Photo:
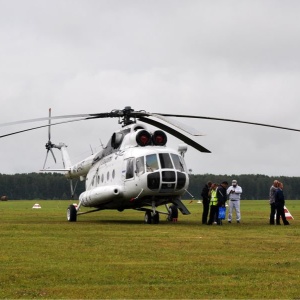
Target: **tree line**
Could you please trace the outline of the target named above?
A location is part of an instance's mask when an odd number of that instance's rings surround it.
[[[213,175],[213,174],[195,175],[191,174],[190,177],[190,185],[188,191],[197,199],[201,199],[201,192],[204,185],[206,183],[209,181],[220,184],[223,181],[227,181],[231,185],[232,180],[235,179],[242,188],[243,192],[241,198],[247,200],[265,200],[269,198],[269,191],[272,184],[275,179],[281,181],[284,185],[284,191],[285,199],[292,200],[300,200],[300,177],[293,177],[281,176],[275,177],[257,174],[233,175]],[[187,193],[185,199],[189,199],[193,198],[189,195]]]
[[[12,175],[0,174],[0,196],[7,196],[8,199],[21,200],[46,199],[50,200],[61,199],[70,199],[71,195],[69,180],[63,175],[58,173],[30,173],[26,174],[16,174]],[[190,174],[190,184],[188,190],[189,193],[184,194],[183,199],[192,199],[192,195],[197,199],[201,199],[201,192],[204,184],[210,181],[220,183],[227,180],[230,185],[233,179],[236,179],[243,190],[242,199],[253,200],[263,200],[268,199],[269,191],[270,187],[275,179],[283,182],[285,198],[291,200],[300,200],[300,177],[271,177],[264,175],[220,175],[206,174],[202,175],[196,174]],[[85,189],[85,183],[78,180],[75,192],[75,200]],[[76,183],[74,180],[73,184],[75,187]]]
[[[69,180],[63,175],[58,173],[29,173],[27,174],[16,174],[12,175],[0,174],[0,196],[7,196],[8,199],[19,200],[48,199],[48,200],[63,199],[70,199],[71,195],[71,192]],[[79,181],[76,187],[74,198],[77,199],[79,195],[85,190],[84,183]],[[74,181],[74,186],[76,184]]]

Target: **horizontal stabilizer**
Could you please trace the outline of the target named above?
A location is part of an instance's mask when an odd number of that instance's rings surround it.
[[[69,169],[43,169],[39,171],[43,172],[68,172],[71,170]]]

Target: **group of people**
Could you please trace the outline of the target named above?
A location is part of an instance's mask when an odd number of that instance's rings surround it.
[[[233,209],[236,213],[236,220],[239,224],[241,218],[240,207],[240,199],[242,192],[242,188],[238,185],[236,180],[233,180],[231,186],[229,186],[228,182],[224,181],[219,185],[215,183],[209,182],[203,187],[201,195],[203,200],[203,205],[202,224],[213,225],[211,224],[215,223],[222,226],[222,218],[220,218],[219,213],[220,207],[224,207],[228,198],[230,200],[229,205],[228,222],[231,223],[232,219]]]
[[[269,201],[271,210],[270,215],[270,225],[274,225],[275,223],[275,214],[276,216],[276,225],[281,225],[280,222],[280,216],[282,220],[284,225],[290,225],[286,218],[284,209],[285,201],[283,191],[283,183],[279,182],[278,180],[274,180],[273,184],[270,189],[269,197]]]
[[[228,223],[232,223],[233,212],[235,209],[236,217],[236,222],[240,224],[241,218],[240,205],[240,201],[242,192],[242,188],[238,185],[237,180],[232,180],[232,184],[230,187],[227,181],[224,181],[219,185],[210,181],[205,184],[201,192],[203,207],[202,220],[202,224],[211,225],[215,223],[222,226],[222,218],[220,218],[219,213],[220,207],[225,207],[226,200],[229,200]],[[283,191],[283,184],[276,179],[270,189],[269,200],[271,209],[270,216],[270,224],[274,225],[276,220],[276,225],[280,225],[280,217],[282,220],[284,225],[290,225],[286,218],[284,209],[285,201]]]

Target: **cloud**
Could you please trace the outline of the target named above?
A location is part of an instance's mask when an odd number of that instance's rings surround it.
[[[0,2],[0,75],[1,123],[46,116],[51,106],[54,115],[105,112],[130,106],[137,110],[167,113],[196,115],[235,119],[298,128],[299,92],[299,37],[300,22],[297,14],[300,5],[298,1],[176,1],[103,1],[60,1],[14,0]],[[185,119],[180,121],[194,127],[207,135],[194,138],[205,147],[211,150],[212,154],[200,154],[190,148],[186,155],[186,160],[195,173],[258,173],[272,175],[299,175],[297,164],[298,133],[258,127],[201,120]],[[1,146],[0,173],[28,172],[37,170],[42,167],[45,154],[44,145],[47,141],[47,128],[0,140]],[[62,141],[67,143],[72,157],[80,159],[90,154],[90,146],[99,148],[101,140],[104,144],[118,127],[117,120],[97,120],[52,128],[53,142]],[[0,128],[1,134],[22,128],[26,125]],[[170,145],[176,148],[179,140],[169,137]]]

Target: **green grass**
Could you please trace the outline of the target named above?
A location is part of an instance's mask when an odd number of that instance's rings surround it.
[[[185,202],[192,214],[188,216],[179,215],[179,223],[167,223],[162,215],[160,225],[147,225],[143,223],[143,213],[129,210],[121,213],[113,211],[105,211],[79,216],[76,223],[66,222],[66,211],[69,201],[38,201],[43,209],[31,209],[35,201],[8,201],[0,203],[0,299],[7,299],[96,299],[163,299],[209,299],[224,298],[228,299],[299,298],[300,264],[300,201],[287,201],[287,206],[295,219],[291,221],[292,226],[268,226],[269,205],[267,201],[241,201],[242,224],[224,222],[224,226],[206,226],[200,224],[202,207],[197,201]]]

